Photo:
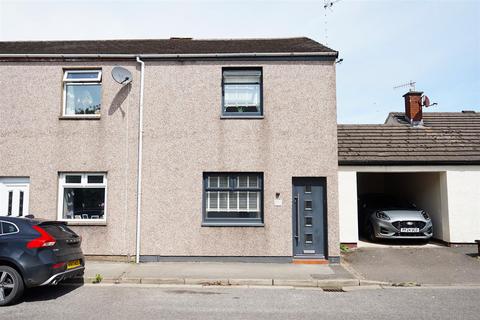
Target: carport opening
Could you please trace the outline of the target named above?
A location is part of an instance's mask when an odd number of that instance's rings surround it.
[[[407,201],[415,205],[419,209],[425,210],[432,219],[433,227],[433,238],[441,240],[446,239],[446,234],[448,227],[444,212],[446,212],[446,204],[442,197],[443,192],[442,189],[445,184],[445,172],[405,172],[399,173],[359,172],[357,175],[357,192],[358,197],[368,194],[383,194]],[[363,221],[358,213],[358,228],[360,239],[365,241],[365,230]],[[361,209],[359,203],[358,210],[360,214]]]

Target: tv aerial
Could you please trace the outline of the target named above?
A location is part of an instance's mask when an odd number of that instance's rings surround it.
[[[324,12],[324,21],[325,27],[324,25],[325,31],[324,29],[325,35],[325,45],[328,45],[328,24],[327,13],[327,9],[330,9],[330,11],[333,11],[332,8],[334,5],[336,3],[342,0],[324,0],[324,3],[323,8],[325,9]]]
[[[112,69],[111,74],[114,80],[118,83],[122,85],[126,85],[130,83],[133,79],[132,75],[130,71],[123,67],[117,66],[116,66]]]
[[[415,88],[416,82],[411,80],[409,82],[393,87],[393,89],[405,88],[408,87],[410,88],[409,91],[415,91]]]

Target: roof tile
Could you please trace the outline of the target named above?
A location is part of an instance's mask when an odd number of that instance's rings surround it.
[[[445,163],[480,164],[480,113],[458,113],[454,112],[446,113],[427,112],[423,114],[424,125],[420,127],[413,127],[403,121],[404,113],[391,113],[385,124],[371,125],[338,125],[338,143],[339,165],[394,164],[436,164]]]

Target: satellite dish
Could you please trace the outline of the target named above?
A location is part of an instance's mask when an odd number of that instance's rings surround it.
[[[111,74],[112,76],[115,81],[120,84],[125,85],[131,82],[132,80],[132,75],[130,71],[125,68],[118,66],[116,66],[112,69]]]
[[[426,107],[428,107],[432,104],[430,104],[430,100],[428,96],[424,95],[423,97],[423,101],[422,105]]]
[[[427,107],[429,107],[437,105],[438,103],[434,102],[436,103],[431,103],[431,102],[428,96],[424,95],[423,97],[422,95],[422,106]]]

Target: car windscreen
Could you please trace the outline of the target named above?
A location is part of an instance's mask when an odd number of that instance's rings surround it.
[[[391,209],[415,209],[415,206],[411,203],[403,199],[394,197],[384,196],[374,196],[376,197],[371,197],[366,200],[367,205],[372,208]]]

